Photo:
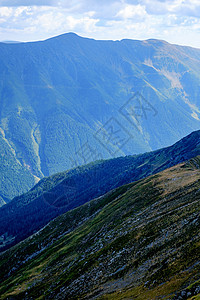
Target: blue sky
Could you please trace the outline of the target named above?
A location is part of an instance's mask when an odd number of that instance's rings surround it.
[[[82,36],[98,39],[106,39],[119,40],[125,38],[138,39],[142,40],[152,38],[162,39],[172,43],[191,46],[200,48],[200,0],[137,0],[133,1],[129,0],[70,0],[66,1],[54,0],[0,0],[0,40],[34,41],[43,39],[68,32],[74,32]]]

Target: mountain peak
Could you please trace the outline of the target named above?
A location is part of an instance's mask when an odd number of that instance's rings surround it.
[[[76,39],[81,38],[79,39],[84,39],[84,38],[73,32],[67,32],[69,33],[64,33],[60,35],[54,36],[43,41],[53,40],[64,39],[68,38],[67,39],[71,38],[69,39]]]

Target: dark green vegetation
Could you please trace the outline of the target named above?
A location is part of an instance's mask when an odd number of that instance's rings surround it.
[[[199,127],[200,59],[200,50],[172,45],[162,41],[151,40],[145,41],[124,40],[120,41],[97,41],[80,37],[71,33],[40,42],[7,44],[0,43],[0,144],[1,149],[0,156],[4,155],[6,163],[0,157],[0,182],[0,195],[5,200],[26,191],[34,185],[34,176],[39,177],[48,176],[97,159],[142,153],[170,145]],[[106,124],[107,134],[112,127],[114,132],[120,130],[119,141],[96,132]],[[138,91],[144,98],[136,97],[127,102]],[[8,181],[4,179],[5,174],[14,184],[11,188]],[[16,180],[16,176],[22,178]]]
[[[0,236],[3,235],[3,240],[0,246],[1,251],[17,243],[40,229],[51,220],[61,214],[83,204],[88,201],[100,196],[115,188],[148,176],[170,167],[200,154],[200,130],[191,134],[170,147],[141,155],[124,157],[103,161],[98,161],[85,166],[80,167],[42,179],[31,191],[19,197],[17,197],[5,206],[0,208]]]
[[[200,220],[199,216],[200,208],[200,157],[196,157],[185,163],[180,164],[147,178],[118,188],[97,199],[91,201],[78,208],[70,211],[52,221],[40,231],[17,245],[6,251],[0,255],[0,264],[1,278],[0,289],[1,299],[142,299],[199,299],[200,287],[199,277],[200,271],[199,261],[200,257]]]
[[[17,195],[19,195],[27,191],[30,187],[34,185],[37,181],[23,165],[19,161],[16,157],[16,152],[12,151],[10,146],[6,140],[2,137],[0,132],[0,207],[6,203],[11,199]]]

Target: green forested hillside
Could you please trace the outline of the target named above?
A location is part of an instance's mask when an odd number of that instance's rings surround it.
[[[19,195],[25,192],[39,180],[31,174],[28,169],[25,168],[16,157],[16,154],[6,139],[4,139],[0,134],[0,206],[6,203],[11,199],[17,195]]]
[[[71,33],[43,41],[30,43],[0,44],[0,148],[9,147],[12,155],[6,158],[7,164],[6,171],[10,178],[15,176],[11,166],[21,164],[20,170],[24,184],[12,179],[13,189],[7,188],[1,171],[0,176],[1,185],[0,192],[5,197],[11,198],[33,186],[34,175],[40,178],[100,159],[106,159],[124,155],[129,155],[142,153],[170,145],[191,132],[199,129],[199,108],[200,77],[199,73],[200,63],[200,50],[168,44],[163,41],[154,40],[140,41],[129,40],[115,41],[99,41],[83,38]]]

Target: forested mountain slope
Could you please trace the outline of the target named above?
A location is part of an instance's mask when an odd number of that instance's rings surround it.
[[[197,131],[184,138],[172,146],[166,148],[136,156],[130,156],[117,158],[103,161],[99,161],[42,179],[34,188],[27,193],[15,198],[8,204],[0,208],[0,236],[2,236],[2,241],[0,245],[0,251],[17,243],[40,229],[55,217],[63,213],[81,205],[88,201],[100,196],[113,189],[123,185],[159,172],[170,167],[187,160],[200,154],[200,131]]]
[[[0,148],[8,148],[6,153],[2,150],[2,154],[6,155],[6,164],[0,159],[3,170],[0,174],[1,185],[0,190],[0,195],[5,200],[28,190],[38,178],[51,175],[98,159],[142,153],[170,145],[191,132],[199,129],[200,59],[200,50],[196,49],[169,44],[163,41],[155,40],[140,41],[132,40],[110,41],[98,41],[80,37],[72,33],[68,33],[45,41],[29,43],[16,43],[12,44],[0,43]],[[8,188],[9,184],[4,178],[5,171],[14,183],[12,189]],[[20,180],[15,180],[16,170],[18,177],[23,178],[24,186]]]

